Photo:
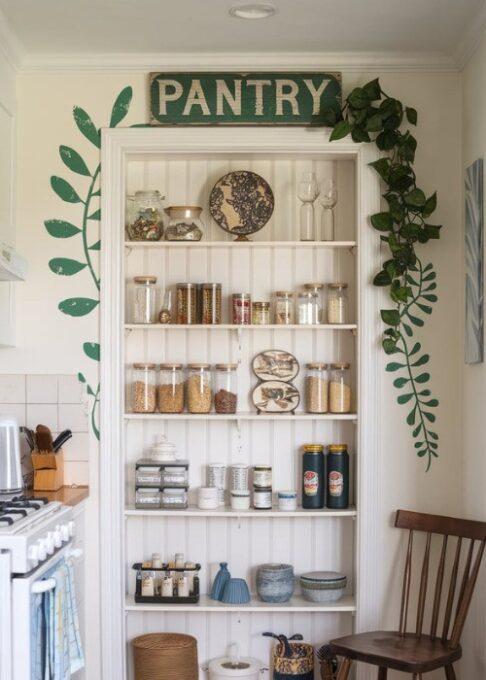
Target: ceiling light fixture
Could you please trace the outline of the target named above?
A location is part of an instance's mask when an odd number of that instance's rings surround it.
[[[264,3],[259,3],[255,4],[247,4],[234,7],[229,11],[230,15],[237,18],[252,20],[267,18],[275,14],[277,10],[273,5]]]

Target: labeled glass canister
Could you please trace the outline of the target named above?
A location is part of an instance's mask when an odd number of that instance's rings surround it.
[[[150,413],[155,412],[156,406],[156,379],[155,364],[151,363],[133,363],[133,372],[131,388],[131,405],[133,413]]]
[[[327,490],[327,507],[333,509],[344,509],[348,507],[349,503],[349,456],[346,445],[340,444],[329,445],[326,464]]]
[[[208,413],[211,411],[213,392],[212,393],[211,370],[210,364],[188,364],[187,369],[188,369],[186,385],[187,387],[187,408],[190,413]]]
[[[348,413],[351,411],[352,395],[349,372],[350,363],[334,363],[330,365],[331,373],[330,372],[329,392],[329,411],[332,413]]]
[[[266,325],[270,324],[270,302],[262,302],[256,301],[252,303],[252,308],[251,321],[252,325]]]
[[[157,291],[156,287],[157,277],[153,276],[135,276],[131,288],[131,294],[129,297],[129,322],[136,324],[151,324],[157,322]]]
[[[232,323],[238,325],[249,325],[251,321],[251,295],[248,293],[237,293],[232,295],[232,307],[231,311]]]
[[[274,320],[275,324],[284,325],[289,325],[294,323],[294,310],[293,293],[288,291],[276,291],[274,297]]]
[[[237,407],[237,364],[216,364],[214,367],[214,398],[215,412],[222,414],[232,414],[236,413]]]
[[[323,449],[323,445],[319,444],[306,444],[303,448],[304,452],[302,462],[302,507],[305,509],[320,509],[324,507],[325,487],[325,478],[324,474],[325,464]]]
[[[328,413],[328,380],[327,363],[314,362],[306,364],[305,387],[305,399],[306,411],[309,413]]]
[[[184,409],[184,374],[182,364],[175,363],[171,364],[160,364],[158,384],[158,410],[162,413],[182,413]]]
[[[348,308],[347,283],[330,283],[328,286],[327,319],[329,324],[344,324],[348,323]]]
[[[253,494],[253,507],[258,510],[270,510],[272,507],[272,487],[254,487]]]
[[[297,321],[299,325],[309,325],[318,324],[320,311],[318,294],[310,291],[298,292],[297,305]]]
[[[176,302],[177,306],[176,311],[177,324],[186,324],[191,325],[197,323],[196,308],[197,292],[197,288],[195,284],[187,283],[178,283],[176,287]]]
[[[219,283],[202,283],[202,324],[220,324],[222,319],[222,285]]]

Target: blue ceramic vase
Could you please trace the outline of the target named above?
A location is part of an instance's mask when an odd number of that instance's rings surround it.
[[[251,597],[247,583],[244,578],[230,578],[226,583],[221,601],[227,604],[245,604],[250,603]]]
[[[280,603],[287,602],[291,597],[294,591],[294,573],[292,565],[270,563],[258,566],[256,579],[257,587],[257,593],[262,601],[272,603]]]
[[[211,599],[221,601],[226,584],[229,580],[231,576],[227,568],[228,565],[227,562],[220,562],[220,568],[213,582],[210,595]]]

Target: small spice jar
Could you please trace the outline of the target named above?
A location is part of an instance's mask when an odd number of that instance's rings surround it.
[[[274,297],[274,320],[275,324],[284,325],[288,325],[293,324],[294,320],[293,297],[293,293],[288,291],[276,291]]]
[[[184,376],[182,368],[182,364],[160,364],[158,391],[158,410],[162,413],[182,413],[184,409]]]
[[[330,365],[331,371],[329,389],[329,411],[332,413],[349,413],[351,410],[351,397],[352,399],[349,373],[350,363],[335,363]]]
[[[222,285],[219,283],[202,283],[202,324],[220,324],[222,319]]]
[[[232,414],[236,413],[237,407],[237,376],[236,374],[237,364],[216,364],[214,374],[214,398],[215,412],[221,414]]]
[[[129,316],[129,322],[137,324],[151,324],[157,321],[156,293],[157,293],[156,287],[157,277],[153,276],[135,276],[133,282],[130,299]]]
[[[261,488],[266,488],[272,486],[272,466],[266,465],[259,465],[253,467],[253,483],[254,487]]]
[[[252,310],[251,323],[254,325],[266,325],[270,324],[270,302],[259,302],[257,301],[252,303]]]
[[[209,413],[211,409],[213,393],[211,383],[211,375],[210,364],[188,364],[187,390],[187,408],[190,413]]]
[[[328,386],[327,363],[308,363],[306,366],[307,369],[305,377],[305,395],[306,411],[309,413],[328,413]]]
[[[197,323],[196,309],[197,287],[195,284],[187,283],[178,283],[176,286],[176,319],[178,324],[186,324],[191,325]]]
[[[310,291],[306,291],[304,292],[299,292],[297,302],[297,320],[299,325],[310,325],[319,323],[319,314],[320,312],[318,294]]]
[[[348,314],[347,283],[330,283],[328,286],[329,290],[328,299],[327,312],[328,324],[343,324],[347,323]]]
[[[238,325],[249,325],[251,320],[251,295],[248,293],[238,293],[232,295],[232,307],[231,311],[232,323]]]
[[[156,383],[155,364],[151,363],[133,363],[133,375],[131,391],[131,405],[133,413],[150,413],[155,412],[156,404]]]
[[[253,505],[255,509],[262,510],[267,510],[272,508],[272,487],[255,487],[253,491]]]

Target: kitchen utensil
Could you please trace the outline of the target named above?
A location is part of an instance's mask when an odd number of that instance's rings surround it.
[[[21,470],[20,445],[19,438],[19,427],[17,421],[12,417],[7,416],[5,417],[0,417],[0,495],[9,495],[19,493],[23,490],[23,482]]]
[[[278,380],[285,382],[291,382],[298,374],[300,369],[298,361],[291,353],[281,350],[267,350],[256,355],[253,360],[252,365],[253,371],[258,378],[263,381]]]
[[[30,449],[31,449],[32,452],[36,447],[34,434],[32,430],[24,426],[21,426],[18,430],[24,434]]]
[[[259,412],[270,413],[281,413],[292,412],[298,407],[300,400],[300,395],[298,390],[293,384],[276,380],[261,383],[254,388],[252,395],[252,402]]]
[[[36,438],[37,448],[39,452],[53,452],[53,443],[51,430],[47,426],[39,424],[37,425],[35,437]]]
[[[53,443],[53,449],[56,453],[72,436],[72,430],[66,429],[59,434],[56,438]]]

